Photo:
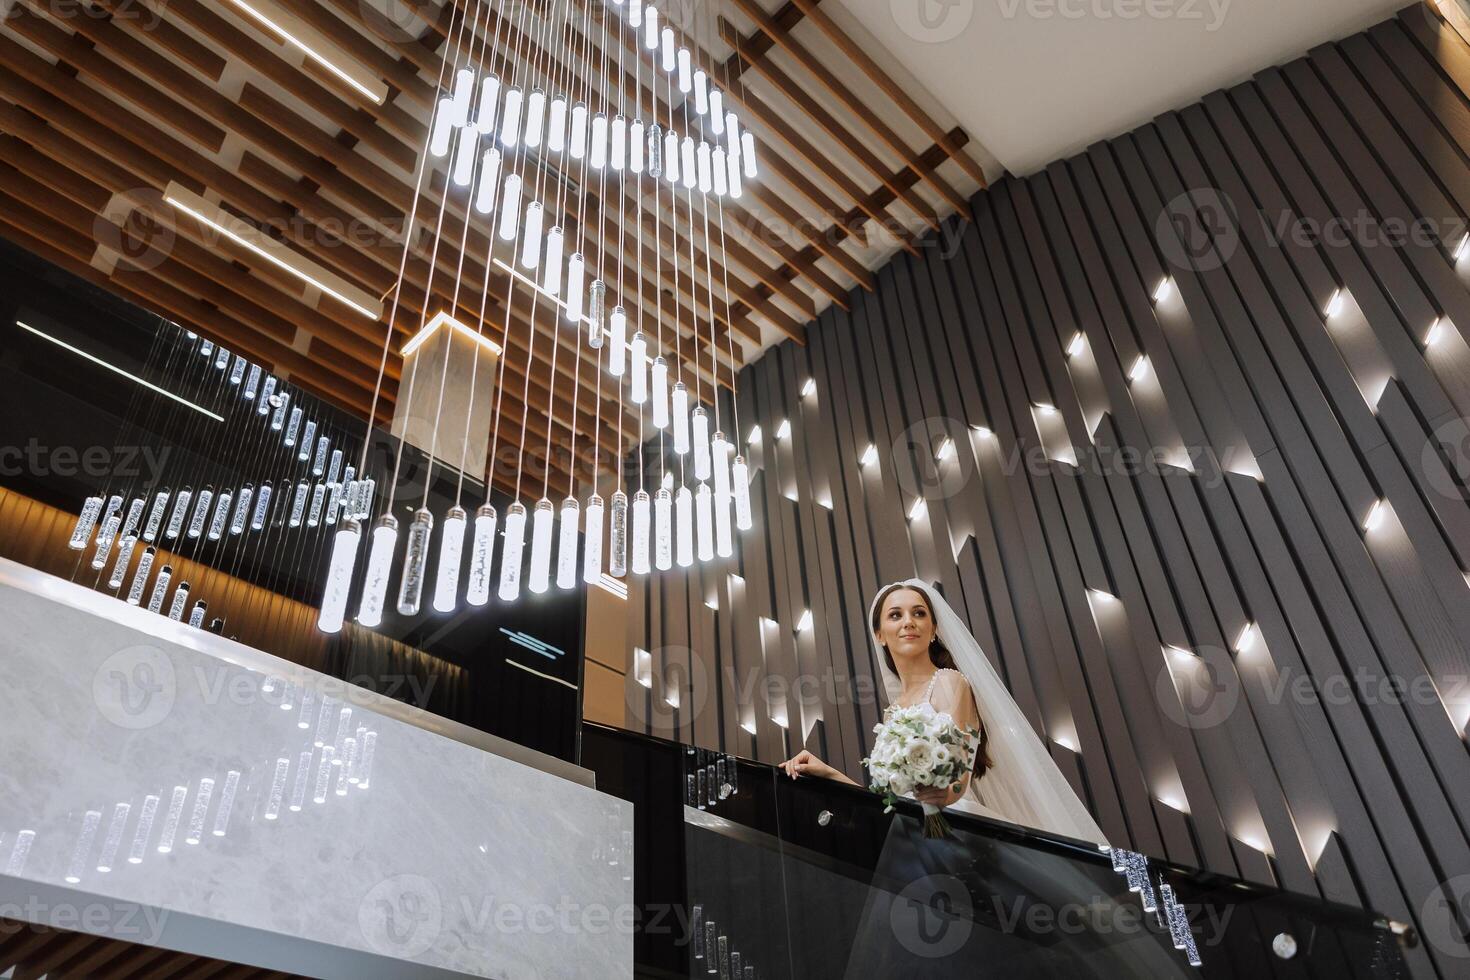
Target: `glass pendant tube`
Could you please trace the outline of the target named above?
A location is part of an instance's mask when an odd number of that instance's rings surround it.
[[[454,107],[452,98],[444,98],[439,101],[434,123],[434,127],[430,142],[430,154],[436,158],[444,158],[449,152],[454,130],[454,121],[453,117]]]
[[[696,149],[697,175],[697,185],[700,192],[707,194],[713,192],[713,182],[711,160],[711,151],[709,145],[701,139]]]
[[[546,234],[546,256],[543,271],[543,290],[554,296],[559,295],[561,290],[563,261],[564,233],[560,227],[553,227]]]
[[[688,453],[690,445],[689,410],[688,391],[683,382],[678,380],[673,387],[671,401],[674,450],[677,454],[682,455]]]
[[[747,129],[741,135],[741,155],[744,166],[744,176],[748,179],[755,179],[757,175],[757,168],[754,139],[753,134]]]
[[[343,500],[343,484],[339,481],[327,483],[328,489],[328,496],[327,511],[325,519],[329,526],[334,525],[338,522],[339,511]]]
[[[731,198],[738,199],[743,195],[743,187],[739,155],[731,152],[726,158],[726,170],[728,193]]]
[[[307,527],[314,528],[319,526],[325,500],[326,484],[318,483],[313,486],[306,522]]]
[[[198,600],[189,615],[188,625],[194,628],[201,628],[207,611],[207,603],[203,600]]]
[[[551,100],[547,126],[546,141],[547,147],[550,151],[558,153],[565,151],[566,143],[567,111],[568,107],[566,97],[558,95]]]
[[[736,525],[739,530],[749,530],[752,526],[752,518],[749,491],[749,482],[747,465],[742,455],[736,455],[733,460],[731,470],[732,489],[735,505]]]
[[[156,577],[147,607],[149,612],[160,613],[169,583],[171,578],[172,570],[170,565],[165,564],[161,566]]]
[[[546,101],[544,92],[541,88],[535,87],[526,99],[526,116],[524,134],[525,145],[530,148],[536,148],[540,146],[542,141]]]
[[[236,499],[234,511],[230,523],[229,531],[232,536],[243,533],[248,519],[253,495],[253,486],[246,483],[241,489]]]
[[[711,118],[711,130],[716,135],[723,134],[725,121],[723,92],[717,88],[712,88],[709,94],[709,110]]]
[[[626,574],[627,568],[628,497],[621,489],[613,493],[611,500],[608,566],[609,575],[620,578]]]
[[[692,91],[692,71],[691,56],[689,50],[684,47],[680,47],[677,53],[677,82],[678,90],[685,95]]]
[[[568,261],[566,287],[566,318],[572,322],[581,322],[583,314],[584,280],[584,260],[581,252],[573,252]]]
[[[190,589],[189,583],[181,581],[175,589],[171,602],[167,618],[177,622],[182,620],[185,608],[188,600]]]
[[[466,600],[472,606],[483,606],[488,602],[497,522],[497,512],[493,505],[486,503],[477,508],[466,593]]]
[[[289,423],[286,427],[283,443],[287,447],[295,447],[303,416],[303,411],[299,406],[291,409],[289,419]]]
[[[115,590],[121,587],[129,564],[139,539],[135,536],[130,535],[122,537],[117,556],[107,586]]]
[[[695,145],[692,137],[686,135],[683,139],[681,146],[681,175],[684,186],[688,189],[694,189],[697,183],[697,173]]]
[[[175,540],[183,529],[192,495],[191,489],[186,487],[175,496],[173,509],[170,515],[164,534],[165,538],[169,540]]]
[[[504,178],[503,197],[499,225],[499,235],[502,241],[514,242],[519,224],[521,188],[521,178],[519,174],[511,173]]]
[[[398,520],[391,515],[385,514],[377,521],[372,533],[368,563],[366,568],[357,621],[364,627],[375,628],[381,624],[391,566],[398,534]]]
[[[609,136],[609,165],[614,172],[621,172],[625,166],[627,135],[627,121],[623,115],[618,114],[611,121]]]
[[[138,526],[143,520],[143,509],[147,502],[140,497],[134,497],[128,507],[128,516],[122,523],[122,527],[117,532],[124,537],[138,533]]]
[[[214,362],[214,367],[220,370],[224,369],[229,363],[231,355],[227,349],[221,346],[217,350]]]
[[[568,152],[573,159],[582,159],[586,151],[587,119],[587,109],[585,104],[579,101],[573,105],[571,116],[571,128]]]
[[[540,260],[543,208],[539,201],[531,200],[526,209],[524,227],[522,233],[520,263],[523,268],[532,269],[536,268]]]
[[[669,420],[668,366],[663,357],[659,356],[654,359],[651,370],[653,403],[652,412],[652,424],[661,431],[667,427]]]
[[[725,115],[724,129],[729,151],[732,156],[738,156],[740,152],[740,129],[737,114],[732,110],[728,110]]]
[[[214,494],[212,487],[207,487],[201,490],[195,503],[193,512],[188,524],[187,536],[191,539],[198,539],[204,531],[205,523]]]
[[[660,32],[661,50],[661,67],[666,72],[675,72],[677,65],[674,30],[666,25]]]
[[[577,542],[580,519],[580,504],[574,497],[569,496],[563,502],[559,516],[556,585],[560,589],[569,589],[575,586],[577,579]]]
[[[332,453],[330,461],[327,470],[326,479],[331,483],[338,483],[342,471],[343,453],[341,449],[335,449]]]
[[[648,125],[646,143],[648,160],[647,171],[650,177],[656,178],[662,175],[662,156],[663,144],[661,128],[657,122],[652,122]]]
[[[98,533],[93,557],[91,561],[91,567],[96,570],[100,570],[105,566],[120,525],[121,518],[116,515],[107,520]]]
[[[470,186],[473,179],[478,147],[478,135],[473,128],[467,127],[459,131],[459,139],[456,145],[452,173],[452,182],[461,188]]]
[[[659,40],[658,15],[658,9],[649,5],[645,10],[645,17],[644,21],[645,33],[644,37],[646,50],[653,51],[657,49]]]
[[[409,529],[397,604],[398,613],[405,616],[416,616],[420,609],[433,523],[432,515],[425,507],[415,511]]]
[[[296,463],[304,463],[312,457],[312,448],[316,443],[316,421],[306,423],[306,429],[301,430],[300,448],[295,455]]]
[[[506,89],[501,117],[499,138],[502,145],[508,148],[516,146],[519,139],[523,96],[522,90],[517,86],[512,85]]]
[[[647,398],[648,360],[646,352],[647,344],[641,331],[635,331],[630,346],[631,373],[630,392],[631,401],[635,404],[642,405]]]
[[[142,536],[144,541],[151,542],[155,540],[166,512],[169,498],[169,491],[165,489],[156,493]]]
[[[692,414],[693,444],[693,466],[695,478],[699,480],[706,480],[710,478],[709,420],[703,405],[694,407]]]
[[[679,169],[679,142],[676,134],[672,129],[665,132],[663,146],[665,169],[665,175],[670,183],[676,183],[680,180]]]
[[[588,341],[591,349],[599,349],[603,346],[605,326],[605,285],[601,279],[594,279],[589,290]]]
[[[280,393],[275,398],[275,410],[271,418],[270,427],[272,431],[283,431],[288,411],[289,399],[289,393]]]
[[[359,482],[359,490],[356,508],[352,516],[358,519],[365,519],[370,516],[374,499],[375,481],[370,477]]]
[[[713,469],[714,495],[714,510],[716,533],[716,552],[721,557],[731,557],[733,550],[730,516],[731,493],[730,484],[730,446],[723,433],[717,430],[713,435],[711,446]]]
[[[591,127],[591,138],[589,147],[588,158],[589,165],[595,169],[602,169],[607,163],[608,121],[604,113],[598,112],[593,115]]]
[[[660,570],[666,570],[672,567],[672,497],[667,487],[660,487],[655,493],[653,499],[654,527],[654,567]]]
[[[502,158],[501,151],[493,146],[483,154],[481,161],[481,170],[475,198],[475,209],[482,214],[489,214],[493,211],[499,190],[499,180]]]
[[[642,26],[644,9],[642,0],[628,0],[628,19],[630,24],[634,29]]]
[[[695,494],[696,507],[697,551],[699,561],[704,562],[712,560],[714,556],[712,496],[708,483],[700,483]]]
[[[627,137],[628,143],[628,168],[633,174],[642,175],[644,168],[644,142],[645,136],[643,122],[635,119],[629,126]]]
[[[232,364],[230,374],[228,380],[231,385],[239,385],[242,383],[247,363],[244,358],[237,354]]]
[[[271,400],[277,385],[277,380],[274,376],[266,375],[256,410],[258,415],[266,415],[272,408]]]
[[[513,601],[519,597],[523,555],[525,539],[526,511],[525,506],[518,501],[508,506],[504,534],[504,542],[498,591],[498,597],[503,601]]]
[[[491,74],[482,79],[480,99],[475,121],[475,130],[482,135],[490,135],[494,133],[499,100],[500,81],[497,75]]]
[[[632,505],[631,568],[634,574],[648,574],[650,570],[649,557],[650,535],[650,499],[646,491],[640,489],[633,497]]]
[[[257,495],[251,521],[251,531],[259,531],[263,529],[268,515],[268,510],[272,492],[272,486],[270,482],[265,482],[261,486]]]
[[[619,305],[614,307],[610,319],[610,329],[609,372],[615,377],[620,377],[625,373],[626,361],[627,320],[625,309]]]
[[[468,122],[474,86],[474,71],[468,67],[459,69],[456,73],[451,98],[451,108],[453,125],[457,127],[465,126]]]
[[[339,527],[334,536],[326,585],[319,614],[318,628],[322,633],[335,634],[341,630],[351,586],[358,546],[361,536],[361,525],[353,520],[347,520]]]
[[[728,193],[728,164],[724,147],[717,146],[712,150],[711,159],[712,182],[715,195],[722,197]]]
[[[708,95],[708,82],[706,72],[702,69],[695,69],[693,78],[696,112],[701,115],[707,114],[709,108]]]
[[[528,583],[528,588],[533,593],[538,594],[545,593],[548,589],[553,527],[555,514],[553,505],[548,498],[542,497],[535,506],[532,521],[532,547]]]
[[[295,488],[288,521],[288,526],[292,528],[300,527],[305,513],[309,486],[303,481],[299,481]]]
[[[229,490],[221,491],[216,499],[214,512],[207,531],[207,539],[211,541],[218,541],[224,533],[229,516],[233,496]]]
[[[248,401],[255,399],[258,389],[261,376],[261,370],[258,365],[250,364],[249,371],[242,392],[242,397]]]
[[[322,477],[325,473],[327,457],[330,441],[328,437],[322,435],[317,442],[317,447],[313,457],[312,470],[313,476]]]
[[[442,613],[453,612],[456,607],[458,589],[467,519],[467,511],[455,504],[447,512],[442,526],[435,589],[432,603],[435,610]]]
[[[152,569],[156,554],[156,549],[152,546],[147,546],[141,556],[130,586],[126,601],[132,605],[140,605],[144,589]]]
[[[693,496],[687,486],[680,486],[675,498],[676,547],[676,560],[678,565],[685,568],[690,567],[694,560],[693,546],[694,530]]]
[[[585,510],[585,519],[583,561],[583,580],[589,584],[598,582],[602,573],[604,500],[595,493],[589,497]]]

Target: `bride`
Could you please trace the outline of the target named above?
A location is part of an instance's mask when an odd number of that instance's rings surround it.
[[[938,712],[948,712],[959,726],[979,728],[982,734],[974,770],[956,788],[918,787],[913,796],[917,801],[989,817],[1075,839],[1104,844],[1103,833],[1044,748],[969,630],[943,598],[932,596],[923,581],[912,579],[881,588],[871,607],[869,617],[877,659],[890,707],[928,703]],[[791,778],[804,775],[858,784],[805,749],[781,765]]]

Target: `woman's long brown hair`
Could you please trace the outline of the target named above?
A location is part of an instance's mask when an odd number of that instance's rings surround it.
[[[879,633],[884,604],[888,596],[897,591],[908,590],[920,595],[929,613],[932,622],[937,622],[932,601],[926,590],[918,586],[902,583],[887,586],[879,595],[873,606],[871,627],[875,636]],[[958,670],[952,654],[938,636],[936,625],[935,636],[929,647],[929,657],[936,669],[947,669]],[[975,780],[979,780],[992,765],[988,752],[988,733],[982,717],[980,723],[980,742],[977,750],[973,771]],[[890,651],[880,642],[883,657],[889,670],[896,676],[898,672]]]

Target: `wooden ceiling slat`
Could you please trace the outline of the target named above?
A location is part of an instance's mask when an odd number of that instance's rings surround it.
[[[780,47],[833,96],[876,137],[913,167],[917,154],[855,93],[840,80],[835,73],[825,70],[807,48],[791,35],[790,29],[765,12],[754,0],[733,0],[734,4],[757,25],[757,33],[745,39],[736,34],[734,42],[747,61],[753,63],[758,68],[769,63],[760,57],[773,44]],[[920,164],[917,168],[923,176],[957,212],[968,213],[968,201],[932,167]],[[794,12],[796,21],[803,16],[799,7],[789,2],[781,10]]]
[[[827,15],[817,8],[816,0],[791,0],[842,52],[851,61],[916,123],[925,131],[926,136],[941,146],[981,188],[988,186],[983,169],[962,150],[962,145],[957,143],[902,88]]]
[[[750,63],[782,96],[795,105],[824,132],[874,176],[882,182],[927,225],[933,230],[939,230],[939,218],[932,207],[917,196],[912,190],[892,182],[891,172],[883,162],[828,111],[816,103],[807,90],[797,83],[766,58],[756,58]],[[721,37],[733,47],[742,38],[733,26],[722,19],[720,23]]]

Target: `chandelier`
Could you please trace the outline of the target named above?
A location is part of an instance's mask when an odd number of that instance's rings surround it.
[[[591,440],[594,459],[600,459],[602,399],[611,398],[617,417],[637,416],[640,446],[648,426],[671,445],[677,486],[645,490],[641,452],[636,474],[624,474],[622,427],[618,426],[617,488],[607,502],[595,491],[553,502],[546,472],[537,500],[524,493],[525,416],[517,449],[513,499],[502,516],[489,499],[490,480],[470,519],[460,471],[453,504],[440,516],[431,605],[437,612],[455,611],[461,591],[470,607],[489,603],[496,536],[502,540],[496,596],[505,603],[518,599],[524,582],[532,594],[588,582],[732,557],[733,528],[751,528],[748,468],[721,426],[715,317],[730,320],[723,201],[743,195],[743,181],[757,177],[756,143],[697,56],[698,15],[686,27],[639,0],[616,0],[603,7],[564,0],[506,8],[478,0],[453,11],[407,228],[418,228],[420,202],[436,168],[444,168],[421,315],[427,323],[444,228],[452,203],[466,209],[450,309],[459,310],[469,226],[484,221],[487,244],[475,332],[500,350],[490,460],[497,458],[506,363],[517,304],[527,307],[525,407],[538,332],[550,335],[553,385],[561,331],[571,331],[597,362],[596,376],[584,385],[579,356],[573,378],[571,432],[576,454],[576,411],[585,391],[597,420]],[[419,614],[428,582],[436,516],[428,509],[428,482],[399,550],[396,465],[381,515],[372,523],[356,619],[366,627],[379,626],[397,566],[396,610],[405,617]],[[346,615],[373,490],[348,487],[353,501],[334,534],[318,625],[327,634],[340,630]],[[653,282],[687,279],[692,315],[656,288],[645,293],[643,268],[629,268],[625,246],[631,241],[638,262],[652,265]],[[408,234],[393,294],[374,410],[405,285],[412,233]],[[486,321],[491,268],[510,276],[500,324]],[[432,469],[440,428],[471,421],[441,418],[450,351],[446,346],[429,460]],[[415,359],[408,373],[408,399],[420,370],[434,370]],[[707,356],[711,381],[706,395],[699,366]],[[624,59],[632,60],[632,92],[628,91]],[[477,382],[478,358],[470,371],[471,397]],[[366,444],[357,471],[366,471]]]

